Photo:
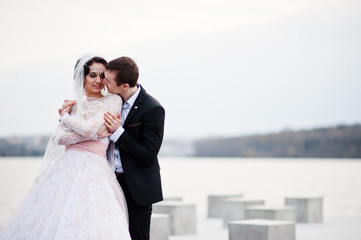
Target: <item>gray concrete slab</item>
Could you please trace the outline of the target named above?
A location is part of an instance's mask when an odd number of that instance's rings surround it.
[[[361,216],[351,217],[344,216],[342,217],[324,217],[324,223],[296,223],[296,240],[321,240],[325,239],[330,240],[361,240]],[[198,226],[198,231],[196,235],[186,236],[170,236],[168,240],[228,240],[228,228],[223,228],[223,224],[222,219],[197,218],[197,222]]]

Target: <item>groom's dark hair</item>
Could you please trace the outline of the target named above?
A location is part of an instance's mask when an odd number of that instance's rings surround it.
[[[138,67],[134,61],[134,60],[128,57],[124,57],[117,58],[109,62],[106,67],[106,70],[115,71],[117,71],[116,78],[116,82],[118,87],[119,86],[123,83],[127,83],[131,87],[135,87],[137,84],[139,73]]]

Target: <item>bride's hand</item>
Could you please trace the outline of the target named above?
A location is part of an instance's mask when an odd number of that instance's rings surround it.
[[[111,135],[113,133],[110,133],[105,125],[103,124],[99,131],[97,133],[97,137],[98,139],[107,137]]]
[[[60,116],[62,116],[66,113],[70,114],[71,108],[72,107],[68,106],[63,109],[58,109],[58,112]]]
[[[73,106],[77,103],[76,102],[75,100],[65,100],[62,105],[62,108],[57,110],[60,116],[61,116],[65,113],[66,113],[70,114],[72,107]]]

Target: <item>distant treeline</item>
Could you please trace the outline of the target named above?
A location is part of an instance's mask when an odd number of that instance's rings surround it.
[[[206,138],[195,141],[194,150],[194,155],[201,157],[275,157],[330,158],[361,158],[361,125],[348,126],[340,125],[340,126],[299,131],[286,131],[272,134],[225,138]]]
[[[193,141],[164,141],[160,154],[162,156],[185,156],[208,157],[292,157],[309,158],[313,157],[318,158],[361,158],[361,124],[350,126],[339,125],[341,126],[298,131],[285,131],[278,133],[259,135],[234,137],[230,138],[206,138]],[[31,137],[16,137],[0,138],[0,156],[43,156],[50,136],[35,136]]]
[[[0,138],[0,156],[4,157],[5,156],[43,156],[50,136],[30,136],[26,137],[16,137]]]

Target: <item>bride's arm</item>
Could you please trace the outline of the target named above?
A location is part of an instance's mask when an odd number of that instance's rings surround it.
[[[61,117],[66,113],[70,114],[71,111],[73,107],[76,108],[75,103],[76,105],[76,102],[71,100],[65,100],[61,108],[62,109],[58,109],[58,112],[60,116],[60,122],[53,136],[52,135],[52,140],[56,142],[60,145],[70,145],[89,140],[92,140],[88,137],[86,137],[79,134],[71,129],[64,122],[61,122]]]
[[[85,141],[94,140],[94,139],[87,138],[71,130],[66,128],[66,125],[62,127],[60,126],[59,125],[59,130],[57,136],[59,146],[60,145],[70,145]],[[110,135],[107,133],[109,133],[106,126],[104,125],[102,125],[102,126],[98,132],[97,135],[97,137],[99,133],[101,136],[106,135],[106,136]]]
[[[70,129],[69,128],[64,122],[60,122],[57,129],[57,134],[53,137],[57,138],[58,143],[61,145],[69,145],[89,140],[92,140],[88,137],[85,137]],[[76,103],[76,101],[70,100],[65,100],[60,110],[59,108],[58,111],[61,118],[65,113],[71,114],[70,113],[73,107]]]
[[[52,139],[57,141],[59,145],[70,145],[85,141],[92,140],[92,139],[85,137],[77,133],[70,129],[63,123],[59,123],[59,124],[57,128],[56,133]]]
[[[65,113],[59,120],[63,123],[70,129],[76,133],[84,137],[91,139],[95,139],[97,138],[96,134],[104,123],[104,120],[103,120],[99,118],[95,120],[91,121],[86,121],[77,119],[67,113]]]
[[[101,130],[104,125],[105,121],[103,117],[103,114],[108,111],[116,113],[120,111],[121,101],[121,97],[114,95],[107,98],[106,102],[102,108],[98,110],[98,114],[93,121],[85,121],[77,119],[65,112],[61,118],[60,117],[61,122],[65,124],[69,128],[80,135],[91,140],[97,139],[97,132]]]

